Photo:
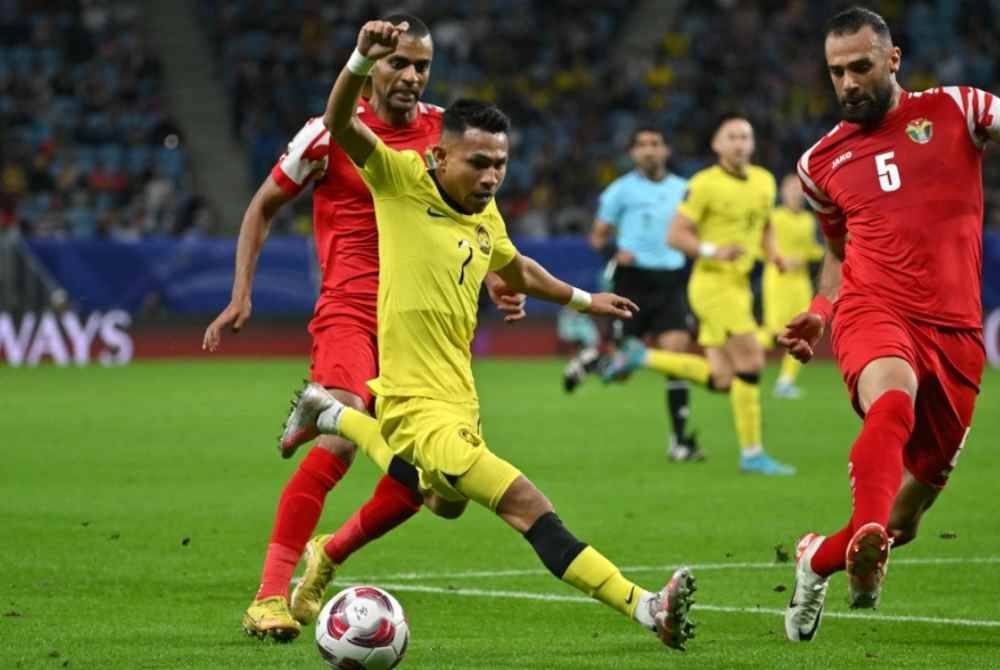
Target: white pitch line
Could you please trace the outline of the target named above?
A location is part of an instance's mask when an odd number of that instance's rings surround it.
[[[540,568],[530,569],[480,570],[428,573],[411,572],[359,577],[348,576],[349,580],[376,582],[380,580],[395,580],[416,581],[428,579],[454,579],[535,576],[549,574],[547,570]],[[894,559],[891,563],[895,566],[902,565],[915,566],[982,564],[1000,564],[1000,557],[973,557],[969,558],[928,558]],[[693,564],[686,566],[696,571],[731,570],[748,569],[757,570],[780,569],[791,569],[792,563],[758,562],[731,562],[727,563],[713,563]],[[670,565],[649,565],[625,567],[620,568],[622,573],[644,573],[669,571],[678,567],[679,563]]]
[[[440,594],[464,597],[477,597],[519,599],[552,602],[563,602],[587,604],[598,602],[592,599],[580,596],[553,594],[519,591],[437,587],[411,584],[388,584],[380,583],[379,587],[392,591]],[[825,618],[857,619],[875,622],[890,622],[919,623],[973,627],[1000,627],[1000,620],[987,620],[948,618],[921,616],[867,614],[848,612],[827,612],[823,613]],[[778,616],[784,616],[784,610],[775,608],[739,607],[695,604],[693,610],[727,613],[750,614],[762,614]]]

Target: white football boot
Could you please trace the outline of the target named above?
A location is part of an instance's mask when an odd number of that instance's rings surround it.
[[[659,639],[668,647],[683,651],[688,640],[694,638],[695,625],[689,618],[691,607],[694,603],[693,594],[697,590],[696,581],[689,569],[683,567],[676,570],[665,587],[647,603],[654,622],[654,629]]]
[[[296,397],[291,404],[291,410],[283,428],[278,447],[283,458],[288,458],[292,456],[298,447],[316,438],[320,433],[316,423],[320,414],[326,410],[342,404],[321,385],[314,382],[308,382],[302,391],[296,393]]]
[[[796,555],[795,583],[791,599],[785,611],[785,629],[787,638],[792,641],[812,641],[820,625],[829,579],[818,575],[811,568],[810,561],[826,537],[813,533],[808,533],[801,538],[797,546]]]

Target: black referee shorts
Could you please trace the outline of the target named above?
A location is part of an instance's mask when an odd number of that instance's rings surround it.
[[[673,270],[655,270],[618,266],[614,276],[614,292],[635,302],[641,310],[631,319],[614,320],[612,333],[615,339],[653,335],[669,331],[690,331],[692,323],[687,298],[687,284],[689,273],[687,269]]]

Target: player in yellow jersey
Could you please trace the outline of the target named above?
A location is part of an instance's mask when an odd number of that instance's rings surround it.
[[[800,313],[807,311],[814,292],[809,270],[809,263],[819,261],[823,255],[823,248],[817,240],[815,218],[805,207],[801,184],[796,173],[785,175],[781,183],[781,205],[774,210],[771,219],[775,245],[785,264],[784,271],[773,263],[767,263],[763,277],[764,336],[767,348],[772,347],[776,337],[783,333],[787,323]],[[802,364],[787,352],[783,357],[780,375],[774,389],[774,396],[792,399],[800,397],[801,391],[795,383]]]
[[[775,461],[763,449],[759,383],[764,364],[764,351],[757,337],[758,325],[753,315],[749,276],[759,249],[765,258],[783,269],[785,263],[775,248],[770,220],[775,200],[776,183],[770,172],[749,162],[754,150],[753,128],[743,115],[727,115],[720,120],[712,140],[712,148],[719,158],[718,163],[695,174],[689,182],[686,198],[679,206],[666,242],[695,260],[688,288],[690,305],[699,322],[699,344],[705,349],[705,356],[648,349],[638,340],[630,340],[613,356],[604,374],[606,380],[616,380],[641,367],[689,380],[730,396],[741,452],[740,465],[741,471],[771,475],[794,475],[793,467]]]
[[[294,405],[281,440],[286,450],[318,433],[344,436],[362,447],[383,470],[401,462],[412,468],[420,490],[428,492],[428,507],[442,516],[457,517],[471,499],[491,510],[527,539],[548,569],[559,578],[652,630],[669,647],[682,648],[692,632],[688,616],[695,581],[687,569],[678,569],[660,592],[647,592],[626,579],[610,561],[567,531],[545,496],[515,467],[488,449],[481,433],[478,399],[471,371],[471,344],[482,282],[488,271],[496,271],[510,290],[596,314],[628,319],[637,308],[631,301],[610,293],[589,294],[555,278],[534,261],[517,253],[493,199],[505,176],[508,162],[508,118],[494,106],[471,100],[456,101],[444,112],[441,139],[432,149],[435,169],[429,171],[418,152],[390,150],[356,115],[357,100],[367,73],[377,60],[391,54],[407,25],[374,20],[362,27],[355,52],[336,80],[323,119],[333,138],[356,165],[373,196],[379,235],[379,277],[378,310],[379,376],[369,384],[377,397],[376,419],[343,404],[318,385],[309,384]],[[379,434],[387,447],[372,449]]]

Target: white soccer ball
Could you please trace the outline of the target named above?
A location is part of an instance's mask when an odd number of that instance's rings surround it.
[[[388,670],[397,666],[405,654],[409,640],[409,626],[401,605],[392,595],[374,586],[353,586],[342,591],[332,598],[322,609],[316,622],[316,641],[320,653],[329,665],[340,670]]]

